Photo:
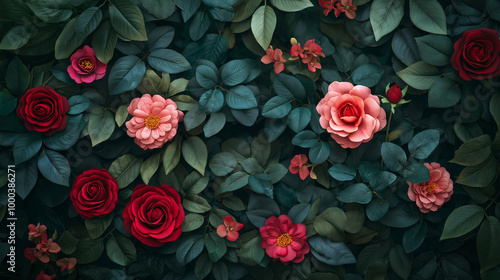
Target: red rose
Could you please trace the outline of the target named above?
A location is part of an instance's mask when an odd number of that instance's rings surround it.
[[[500,74],[500,43],[498,34],[496,30],[483,28],[476,30],[464,31],[462,37],[454,43],[454,52],[451,59],[451,65],[458,71],[461,78],[468,81],[473,79],[478,80],[491,78]]]
[[[69,110],[69,105],[66,97],[59,95],[50,86],[41,86],[39,87],[30,89],[20,98],[17,110],[17,115],[24,121],[26,129],[45,133],[45,135],[49,136],[64,129],[67,124],[67,118],[66,114]]]
[[[95,167],[86,171],[76,177],[70,194],[70,198],[75,208],[82,218],[87,219],[91,219],[95,217],[102,217],[113,211],[118,201],[118,186],[116,181],[109,173],[106,169],[99,169]]]
[[[392,86],[387,90],[386,96],[390,103],[396,104],[401,100],[402,96],[402,92],[399,86],[399,85],[396,84]]]
[[[150,186],[143,184],[139,184],[133,191],[130,202],[126,206],[122,215],[126,231],[133,235],[140,241],[146,245],[154,247],[159,247],[168,242],[177,240],[181,233],[181,225],[185,217],[184,211],[181,205],[180,197],[176,190],[168,185]]]

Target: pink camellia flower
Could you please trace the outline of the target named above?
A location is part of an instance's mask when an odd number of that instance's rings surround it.
[[[35,254],[38,259],[42,262],[47,264],[50,260],[50,253],[58,253],[61,249],[59,245],[50,238],[48,239],[46,234],[43,234],[40,243],[38,243],[35,250]]]
[[[321,99],[316,109],[320,115],[320,125],[329,132],[333,139],[344,148],[356,148],[362,143],[369,142],[372,138],[374,133],[379,131],[386,126],[386,113],[380,106],[380,102],[378,97],[371,94],[371,90],[367,87],[360,85],[354,86],[348,82],[334,82],[328,87],[328,92],[325,97]]]
[[[43,270],[37,275],[35,280],[51,280],[55,278],[56,276],[55,274],[51,275],[44,274],[46,273]]]
[[[160,148],[167,142],[171,140],[176,135],[178,128],[178,123],[183,120],[184,113],[178,110],[175,102],[170,99],[165,99],[159,95],[153,95],[146,94],[139,98],[134,98],[128,108],[128,113],[134,117],[126,123],[127,133],[130,137],[135,137],[135,143],[145,150],[151,149]]]
[[[222,238],[227,236],[228,241],[236,241],[239,236],[238,232],[244,225],[233,220],[233,218],[229,216],[227,216],[223,218],[223,219],[224,224],[222,226],[222,224],[217,227],[217,234]]]
[[[443,204],[443,203],[448,201],[453,193],[453,181],[451,180],[449,172],[439,164],[434,162],[432,163],[423,163],[430,170],[430,178],[428,181],[421,183],[416,183],[407,182],[409,186],[408,191],[408,196],[410,200],[415,201],[421,212],[426,213],[433,211],[437,211]]]
[[[284,64],[286,61],[282,56],[282,51],[279,49],[273,50],[273,46],[269,46],[269,47],[266,51],[266,55],[261,58],[261,62],[265,64],[269,64],[274,62],[274,70],[276,74],[277,74],[281,73],[284,69]]]
[[[294,224],[290,218],[284,214],[278,217],[273,216],[266,220],[265,225],[260,228],[260,233],[263,238],[261,242],[261,247],[266,250],[266,252],[274,261],[279,260],[285,264],[289,262],[299,263],[304,259],[304,255],[310,252],[310,247],[307,241],[306,228],[304,224]]]
[[[305,180],[309,174],[309,170],[306,164],[308,160],[307,156],[304,154],[300,154],[295,156],[294,157],[291,161],[289,168],[289,170],[292,174],[296,174],[299,173],[300,179]]]
[[[28,235],[31,237],[31,236],[35,238],[41,236],[46,232],[47,228],[45,225],[40,225],[40,223],[38,223],[36,227],[34,224],[32,224],[28,225],[29,231]]]
[[[81,49],[77,50],[70,58],[71,64],[67,68],[68,73],[72,79],[79,84],[82,83],[90,83],[94,81],[102,78],[105,74],[107,65],[98,60],[92,48],[86,45]]]
[[[355,11],[357,10],[357,7],[352,4],[352,0],[340,0],[340,2],[337,2],[335,5],[335,16],[338,17],[342,12],[346,14],[346,16],[350,19],[354,19],[356,15]]]
[[[63,272],[66,268],[69,270],[73,269],[75,266],[77,262],[77,259],[75,258],[62,258],[58,260],[57,259],[56,264],[57,266],[61,267],[61,272]]]

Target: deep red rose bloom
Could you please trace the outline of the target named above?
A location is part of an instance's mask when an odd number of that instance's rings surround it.
[[[386,94],[387,99],[392,103],[395,104],[399,102],[401,100],[402,96],[402,92],[399,86],[400,85],[395,84],[389,88]]]
[[[82,218],[87,219],[91,219],[95,217],[102,217],[113,211],[118,201],[118,185],[116,181],[109,173],[106,169],[99,169],[95,167],[86,171],[76,177],[70,194],[70,198],[75,208]]]
[[[284,214],[278,217],[273,216],[266,220],[265,225],[260,228],[260,233],[263,238],[261,242],[261,247],[266,250],[266,252],[274,261],[279,260],[285,264],[291,261],[295,263],[301,262],[304,258],[305,254],[309,253],[310,247],[307,241],[306,230],[306,226],[302,224],[294,224],[290,218]]]
[[[53,134],[66,128],[67,122],[67,118],[66,114],[69,110],[70,107],[66,98],[56,93],[51,86],[42,86],[30,89],[20,98],[18,107],[17,108],[17,114],[24,122],[27,130],[41,132],[48,136]]]
[[[473,79],[478,80],[490,78],[494,77],[500,74],[500,45],[499,36],[496,30],[483,28],[475,30],[464,31],[462,37],[454,43],[454,52],[451,59],[451,65],[458,71],[461,78],[468,81]]]
[[[146,245],[154,247],[159,247],[168,242],[177,240],[181,233],[181,225],[185,218],[185,214],[181,204],[180,196],[175,189],[168,185],[150,186],[143,184],[139,184],[133,191],[130,202],[126,206],[122,215],[126,231],[133,235],[140,241]]]

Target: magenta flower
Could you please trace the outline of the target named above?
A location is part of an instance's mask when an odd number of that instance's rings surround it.
[[[95,80],[101,79],[105,74],[107,65],[99,61],[96,56],[93,49],[86,45],[81,49],[77,50],[70,58],[71,64],[67,69],[68,73],[72,79],[79,84],[82,83],[91,83]]]

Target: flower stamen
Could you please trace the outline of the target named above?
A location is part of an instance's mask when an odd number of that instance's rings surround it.
[[[436,184],[437,183],[433,182],[427,187],[426,191],[429,193],[432,193],[436,188]]]
[[[285,233],[281,235],[277,238],[277,245],[281,247],[285,247],[289,245],[292,241],[292,240],[291,236],[287,233]]]
[[[156,116],[152,114],[145,119],[145,125],[150,129],[157,129],[159,127],[160,123],[160,117]]]
[[[90,60],[86,59],[82,59],[84,60],[81,60],[79,64],[82,69],[85,70],[91,70],[93,68],[93,64]]]

